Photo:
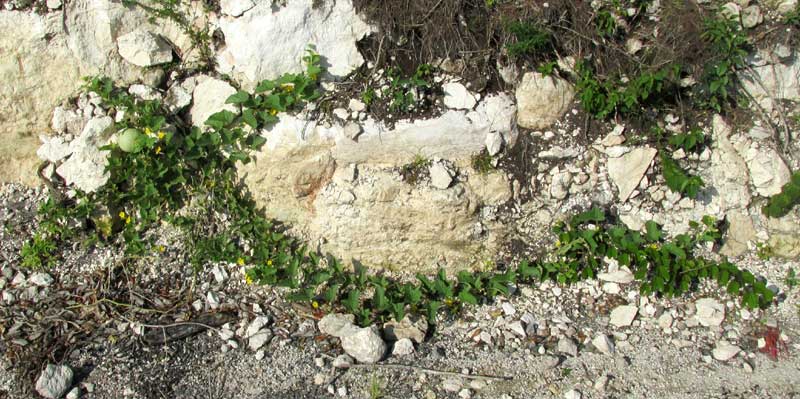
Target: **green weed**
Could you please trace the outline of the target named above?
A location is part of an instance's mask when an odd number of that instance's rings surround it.
[[[702,82],[700,86],[700,96],[701,104],[719,113],[736,101],[737,90],[736,77],[736,71],[744,66],[749,47],[749,40],[736,19],[729,19],[721,16],[706,19],[704,29],[701,38],[710,43],[716,56],[705,67]]]
[[[515,21],[507,25],[506,30],[514,36],[516,42],[506,45],[509,56],[516,58],[533,55],[546,51],[552,47],[552,38],[550,33],[538,24],[532,21]]]
[[[485,150],[479,153],[472,156],[471,161],[471,165],[473,169],[477,172],[482,175],[488,174],[490,171],[494,170],[494,166],[492,164],[492,157]]]
[[[790,181],[783,186],[780,193],[769,198],[767,204],[762,209],[762,213],[768,217],[777,218],[787,215],[796,205],[800,204],[800,172],[796,172],[791,177]]]

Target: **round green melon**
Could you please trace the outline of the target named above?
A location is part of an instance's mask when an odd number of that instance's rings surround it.
[[[124,130],[119,137],[118,144],[121,150],[125,152],[137,152],[141,149],[141,145],[140,138],[142,134],[139,130],[133,128],[129,128]]]

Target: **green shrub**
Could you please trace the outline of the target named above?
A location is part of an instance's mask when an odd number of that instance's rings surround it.
[[[711,44],[711,51],[715,52],[715,57],[705,65],[702,83],[699,87],[701,104],[720,113],[721,111],[736,101],[737,90],[736,71],[744,66],[749,47],[749,40],[736,19],[729,19],[721,16],[706,19],[704,29],[701,38]]]
[[[512,34],[515,39],[514,43],[506,44],[506,49],[511,57],[517,58],[525,56],[530,56],[550,50],[552,47],[552,38],[550,33],[534,21],[514,21],[507,25],[506,30]]]
[[[661,152],[662,171],[666,184],[671,191],[685,195],[691,198],[696,198],[700,188],[704,186],[703,180],[698,176],[692,176],[679,166],[677,162],[671,158],[668,154]]]
[[[644,107],[651,104],[659,105],[673,99],[672,95],[675,88],[674,81],[680,70],[677,66],[666,67],[654,72],[643,72],[624,83],[618,79],[608,79],[602,80],[596,76],[593,68],[587,61],[581,61],[576,64],[576,72],[578,76],[576,84],[576,90],[582,106],[586,111],[598,118],[604,119],[615,114],[629,115],[641,112]]]
[[[796,172],[791,176],[791,180],[783,186],[780,193],[769,198],[767,204],[762,209],[762,213],[768,217],[777,218],[787,215],[796,205],[800,204],[800,172]]]

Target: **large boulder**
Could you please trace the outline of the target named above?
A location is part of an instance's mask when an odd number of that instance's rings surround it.
[[[568,111],[574,96],[574,89],[570,83],[565,80],[552,76],[546,76],[537,72],[529,72],[524,75],[520,84],[516,90],[516,96],[518,109],[517,122],[521,127],[532,129],[544,129],[551,125],[559,119]]]
[[[315,6],[315,0],[298,0],[289,2],[277,8],[270,1],[261,1],[239,18],[223,17],[218,22],[227,43],[217,57],[219,71],[232,77],[241,83],[244,88],[251,88],[264,79],[273,79],[285,72],[301,72],[304,68],[302,58],[308,45],[314,45],[318,53],[322,55],[329,74],[335,77],[343,77],[364,63],[355,43],[371,32],[370,26],[356,13],[351,0],[325,1]]]
[[[369,119],[362,123],[363,131],[357,142],[347,138],[343,126],[325,125],[296,116],[281,115],[280,122],[263,132],[268,141],[252,162],[239,168],[256,201],[273,217],[289,223],[313,242],[320,242],[323,249],[349,261],[358,261],[370,266],[430,271],[435,269],[437,263],[453,268],[467,268],[495,255],[506,232],[506,228],[496,221],[483,220],[479,208],[500,205],[511,199],[511,184],[503,174],[495,173],[482,176],[470,171],[471,157],[483,150],[486,135],[491,131],[501,132],[511,140],[514,114],[505,107],[487,107],[481,102],[473,112],[451,111],[435,119],[400,123],[389,129]],[[450,184],[437,188],[426,178],[415,184],[405,182],[398,171],[402,166],[413,163],[418,156],[430,160],[445,159],[452,171]]]
[[[164,37],[179,49],[184,62],[197,58],[198,49],[192,49],[191,39],[172,21],[159,20],[153,25],[148,20],[148,15],[141,8],[125,6],[121,3],[109,0],[76,0],[65,3],[63,12],[40,14],[30,12],[0,11],[0,82],[14,82],[0,85],[0,176],[0,181],[21,181],[28,184],[36,184],[36,167],[39,162],[35,154],[38,143],[38,136],[50,132],[49,124],[53,109],[78,91],[83,83],[81,77],[103,75],[111,78],[123,85],[139,81],[154,83],[164,75],[160,70],[143,68],[124,61],[119,52],[117,39],[137,29],[144,29]]]

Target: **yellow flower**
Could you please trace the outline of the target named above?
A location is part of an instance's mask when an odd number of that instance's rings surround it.
[[[274,116],[276,115],[278,111],[275,109],[271,109],[270,112],[271,115]]]
[[[245,264],[245,260],[242,258],[238,258],[237,260],[237,264],[241,266],[243,266]]]
[[[273,262],[272,260],[268,260],[267,263],[268,266],[272,266]]]
[[[157,138],[159,139],[163,139],[166,135],[167,134],[162,131],[159,131],[157,134]]]
[[[247,275],[246,274],[245,279],[246,283],[249,285],[253,283],[253,280],[251,276]]]
[[[161,245],[158,247],[158,251],[163,253],[164,251],[165,253],[165,247],[162,245]]]
[[[649,248],[650,246],[650,248],[656,250],[654,249],[658,249],[658,246],[655,244],[650,244]]]
[[[319,308],[319,303],[316,301],[312,301],[312,307],[315,309]]]
[[[131,217],[129,216],[125,219],[125,223],[128,224],[132,223],[131,222]]]
[[[294,89],[294,84],[292,83],[286,83],[281,85],[282,89],[286,92],[292,92]]]
[[[145,128],[144,131],[147,136],[151,136],[153,133],[151,129],[149,128]]]
[[[125,219],[126,217],[126,213],[123,211],[122,211],[117,215],[121,218],[119,219]]]
[[[160,154],[161,152],[161,147],[159,146],[157,146],[155,150],[156,155],[157,154]]]

